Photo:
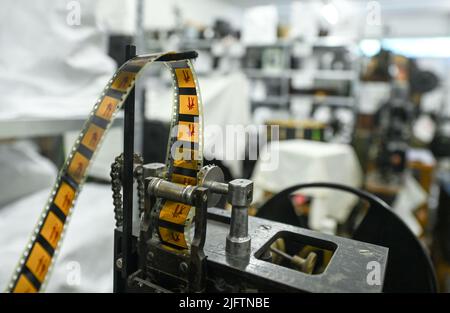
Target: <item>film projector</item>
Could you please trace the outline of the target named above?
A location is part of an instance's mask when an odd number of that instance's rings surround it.
[[[145,164],[134,154],[133,145],[125,145],[124,154],[119,157],[113,165],[111,174],[115,200],[117,226],[115,230],[114,273],[114,292],[327,292],[381,292],[387,262],[388,248],[349,239],[324,234],[248,215],[248,210],[253,194],[253,182],[246,179],[236,179],[226,183],[220,167],[210,165],[201,167],[195,173],[189,165],[181,163],[192,161],[187,153],[187,159],[175,160],[169,154],[166,164],[158,163]],[[369,265],[373,261],[377,262],[381,280],[376,284],[368,283]],[[214,207],[223,197],[231,206],[231,212]],[[133,133],[125,126],[125,137],[128,143],[133,143]],[[133,186],[137,186],[138,199],[133,206]],[[140,219],[133,221],[133,210],[140,210]],[[133,114],[131,105],[125,105],[125,114]],[[184,175],[191,177],[181,182],[173,178]],[[117,191],[123,189],[123,203]],[[173,144],[169,142],[168,155]],[[181,140],[178,132],[175,139]],[[178,89],[182,98],[182,87]]]
[[[253,182],[246,179],[236,179],[226,183],[221,168],[214,166],[203,166],[203,118],[200,92],[192,61],[198,56],[195,51],[141,55],[135,56],[135,46],[127,46],[127,61],[119,68],[103,90],[61,169],[41,215],[8,286],[8,292],[37,292],[42,289],[51,270],[65,230],[77,198],[88,175],[89,166],[119,110],[124,106],[124,151],[111,166],[111,177],[116,225],[114,232],[114,292],[123,292],[376,292],[382,292],[388,257],[388,247],[324,234],[302,228],[248,215],[248,210],[253,198]],[[170,71],[173,87],[172,120],[165,164],[159,163],[145,164],[140,156],[134,153],[135,96],[134,91],[135,83],[145,67],[156,62],[162,63]],[[230,211],[216,208],[217,203],[226,200],[230,206]],[[371,279],[374,270],[379,279]]]

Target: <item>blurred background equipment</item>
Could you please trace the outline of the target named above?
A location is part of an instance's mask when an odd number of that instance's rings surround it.
[[[388,102],[381,106],[376,115],[375,122],[378,129],[378,148],[376,152],[377,156],[375,161],[377,173],[383,184],[399,184],[406,166],[406,153],[408,148],[408,144],[411,137],[411,131],[410,126],[413,119],[413,104],[408,101],[408,95],[404,88],[395,85],[391,90],[392,94]]]

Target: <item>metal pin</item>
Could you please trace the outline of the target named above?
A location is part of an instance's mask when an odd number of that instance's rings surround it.
[[[282,257],[289,260],[291,263],[293,265],[301,271],[308,274],[312,274],[317,260],[317,254],[313,252],[310,252],[306,258],[306,259],[300,257],[296,255],[292,256],[280,250],[273,247],[270,247],[270,251],[273,252]]]

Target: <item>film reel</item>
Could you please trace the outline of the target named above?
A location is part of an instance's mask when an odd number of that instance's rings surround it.
[[[168,179],[175,183],[196,185],[198,171],[202,165],[203,128],[201,99],[197,79],[190,58],[197,56],[187,53],[163,53],[137,56],[122,65],[107,84],[90,114],[59,173],[43,211],[35,227],[7,288],[7,292],[37,292],[43,289],[53,266],[75,203],[85,181],[92,161],[112,123],[144,68],[157,61],[164,63],[171,72],[174,99],[172,109],[171,133],[167,149],[167,157]],[[181,249],[189,249],[189,236],[195,208],[168,201],[160,201],[158,233],[163,244]]]

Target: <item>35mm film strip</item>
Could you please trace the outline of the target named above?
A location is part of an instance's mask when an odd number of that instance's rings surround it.
[[[171,132],[169,140],[166,163],[168,169],[166,178],[175,183],[186,185],[197,185],[197,174],[202,166],[203,158],[202,144],[203,140],[202,106],[197,81],[194,74],[188,70],[183,62],[179,62],[170,64],[172,75],[175,79],[175,94],[174,107],[171,125]],[[185,204],[164,200],[159,200],[154,208],[158,213],[159,218],[157,228],[157,232],[162,241],[168,246],[180,249],[188,249],[190,244],[192,230],[191,226],[195,213],[195,208]]]
[[[8,286],[6,291],[20,293],[37,292],[44,288],[58,251],[74,206],[88,173],[88,169],[108,130],[144,68],[155,61],[159,61],[170,54],[164,53],[138,56],[128,61],[118,69],[103,91],[96,103],[59,173],[48,200]],[[163,61],[171,72],[174,89],[174,96],[171,126],[172,130],[167,150],[167,158],[168,178],[175,183],[196,185],[197,181],[197,173],[202,165],[202,146],[203,140],[202,107],[198,83],[191,60],[187,59]],[[196,209],[183,204],[160,200],[158,233],[163,243],[180,249],[187,249],[189,245],[189,231]]]

